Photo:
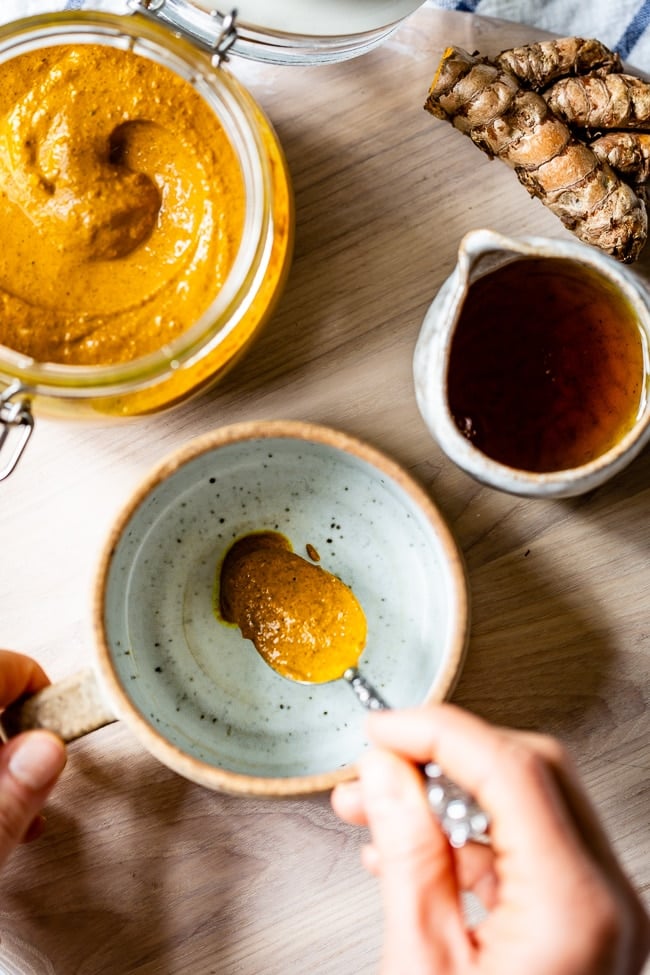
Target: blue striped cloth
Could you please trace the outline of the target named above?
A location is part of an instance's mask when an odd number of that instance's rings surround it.
[[[628,64],[646,72],[650,72],[650,0],[428,0],[428,6],[460,11],[525,23],[565,36],[593,37],[598,39],[621,56]]]

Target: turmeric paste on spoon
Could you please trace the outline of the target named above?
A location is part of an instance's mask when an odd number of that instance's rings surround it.
[[[278,532],[267,531],[248,534],[237,540],[226,553],[218,577],[218,612],[222,619],[238,626],[244,637],[251,640],[264,660],[282,676],[304,683],[323,683],[341,678],[345,671],[356,666],[366,644],[367,624],[364,612],[351,589],[337,577],[293,552],[289,540]]]

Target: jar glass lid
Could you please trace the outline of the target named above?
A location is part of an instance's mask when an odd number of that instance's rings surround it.
[[[233,54],[247,59],[279,63],[311,64],[338,61],[359,55],[374,48],[390,34],[406,16],[422,5],[422,0],[244,0],[240,2],[224,0],[2,0],[0,7],[0,23],[36,14],[54,13],[64,10],[104,11],[116,14],[137,14],[151,17],[189,38],[192,42],[209,51],[217,52],[226,32],[228,36],[227,46]],[[236,36],[232,34],[229,23],[236,5]]]
[[[347,36],[371,32],[393,26],[421,5],[422,0],[270,0],[242,0],[236,4],[238,22],[259,32],[268,31],[296,35],[319,37]],[[195,0],[195,6],[208,10],[216,10],[222,14],[230,12],[224,6],[223,0]]]
[[[312,64],[339,61],[359,55],[375,47],[391,33],[405,17],[421,5],[422,0],[273,0],[243,0],[235,9],[224,9],[223,0],[127,0],[131,9],[155,17],[186,34],[195,42],[205,46],[205,35],[216,37],[208,46],[217,51],[230,50],[235,54],[248,59],[278,63]]]

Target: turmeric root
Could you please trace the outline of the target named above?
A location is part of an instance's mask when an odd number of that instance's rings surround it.
[[[595,74],[604,74],[623,71],[619,55],[611,51],[598,40],[567,37],[523,46],[503,51],[495,60],[495,64],[502,69],[508,71],[527,86],[537,90],[543,89],[556,79],[572,75]]]
[[[554,83],[544,95],[553,112],[559,117],[573,125],[593,130],[627,128],[639,128],[650,125],[650,84],[636,77],[625,74],[609,74],[603,77],[564,78]]]
[[[512,73],[458,48],[450,47],[445,51],[429,91],[425,107],[433,115],[447,120],[467,135],[488,155],[499,158],[511,167],[531,195],[540,199],[582,240],[598,247],[623,261],[634,261],[639,254],[647,239],[647,216],[644,204],[627,184],[583,142],[575,138],[567,126],[555,116],[542,96],[521,86]]]
[[[590,143],[592,149],[599,159],[605,161],[617,172],[631,177],[633,182],[644,183],[650,180],[650,133],[646,133],[626,131],[617,131],[607,133]]]

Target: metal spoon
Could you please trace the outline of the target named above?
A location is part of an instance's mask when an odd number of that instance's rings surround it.
[[[352,591],[336,577],[296,555],[285,537],[273,530],[244,535],[233,543],[220,566],[220,607],[222,620],[238,625],[243,636],[251,641],[263,660],[283,678],[307,685],[325,683],[342,678],[348,682],[360,703],[369,710],[388,709],[388,705],[355,666],[347,667],[347,663],[356,664],[365,642],[366,624],[363,611]],[[299,666],[306,641],[293,641],[289,631],[283,656],[277,652],[281,637],[281,626],[286,614],[277,611],[269,594],[278,589],[286,599],[282,584],[286,585],[294,602],[299,582],[303,584],[302,605],[294,606],[287,617],[292,626],[313,597],[313,593],[305,583],[306,575],[313,590],[315,573],[319,574],[318,581],[327,580],[329,600],[338,597],[337,612],[324,619],[335,628],[338,652],[327,660],[330,666],[324,672]],[[487,843],[488,818],[472,798],[446,777],[437,764],[428,762],[422,769],[428,802],[453,847],[461,847],[470,840]],[[320,615],[306,645],[310,652],[332,646],[327,640],[318,640],[324,624]],[[343,617],[351,633],[339,626]],[[339,667],[346,667],[342,674],[337,673]],[[259,597],[251,602],[251,593]],[[271,612],[271,627],[268,618],[270,608]]]
[[[430,807],[437,818],[452,847],[459,848],[471,841],[486,844],[490,843],[487,833],[489,825],[489,818],[472,797],[446,776],[437,763],[429,762],[422,767],[426,793]],[[390,709],[388,705],[375,689],[356,668],[348,668],[342,676],[348,682],[360,703],[368,710],[381,710]]]

